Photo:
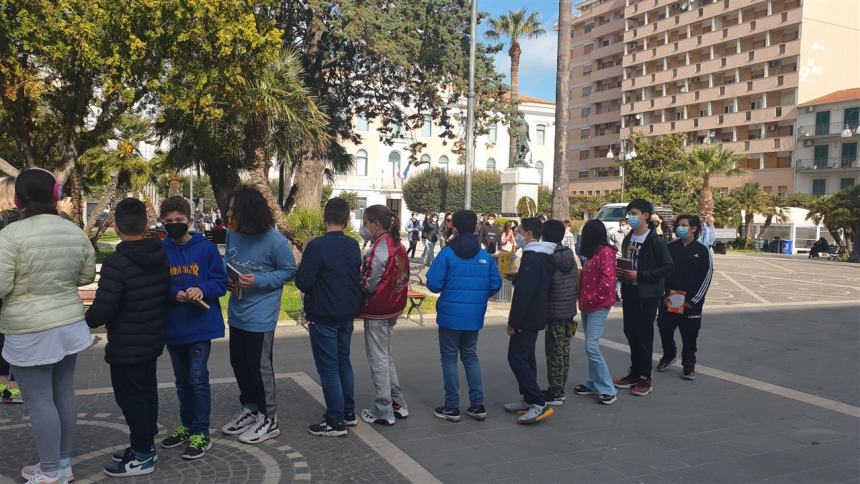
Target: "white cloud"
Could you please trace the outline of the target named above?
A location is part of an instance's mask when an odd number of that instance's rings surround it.
[[[520,42],[522,53],[520,61],[520,83],[523,84],[526,79],[544,78],[549,75],[553,80],[556,74],[557,46],[558,40],[557,33],[551,30],[553,22],[546,22],[548,33],[536,39],[526,39]],[[502,51],[496,54],[495,63],[497,70],[505,75],[505,82],[510,82],[510,59],[507,53],[508,49],[507,42]]]

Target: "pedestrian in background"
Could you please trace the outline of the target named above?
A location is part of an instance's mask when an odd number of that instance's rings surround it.
[[[659,237],[664,238],[667,242],[673,239],[672,233],[668,225],[664,220],[660,214],[656,213],[652,213],[650,221],[654,231]]]
[[[416,214],[412,211],[411,217],[406,226],[407,238],[409,245],[407,252],[407,256],[410,258],[414,258],[418,242],[421,237],[421,222],[417,219]]]
[[[35,168],[22,171],[15,181],[16,205],[22,210],[23,218],[0,231],[0,296],[3,300],[0,330],[5,336],[2,356],[10,365],[23,393],[30,416],[29,423],[39,458],[38,464],[22,466],[21,473],[28,483],[50,484],[67,482],[74,479],[70,462],[75,440],[77,413],[74,378],[77,355],[92,345],[92,338],[84,316],[84,308],[78,293],[78,287],[92,283],[95,276],[95,254],[92,244],[77,225],[58,216],[56,205],[62,197],[61,188],[52,174],[45,170]]]
[[[701,326],[702,310],[713,272],[712,259],[706,247],[696,240],[702,227],[698,216],[686,214],[677,217],[674,224],[678,239],[668,244],[668,251],[674,263],[674,269],[666,278],[666,287],[667,295],[660,306],[658,321],[659,332],[662,340],[663,354],[656,368],[658,372],[666,371],[677,358],[677,350],[674,338],[675,328],[679,329],[683,345],[682,351],[683,379],[694,381],[697,345],[697,339]]]
[[[357,425],[354,397],[354,377],[350,359],[350,347],[353,330],[353,321],[359,310],[362,297],[359,281],[361,254],[356,241],[343,233],[350,219],[350,208],[347,202],[341,198],[335,197],[326,202],[323,215],[327,233],[310,241],[303,252],[301,263],[296,274],[295,282],[298,289],[304,293],[304,308],[307,318],[312,352],[327,406],[322,422],[309,426],[308,430],[312,435],[334,437],[347,435],[346,427]]]
[[[453,238],[454,234],[452,219],[452,212],[446,212],[444,216],[443,223],[440,228],[441,232],[439,243],[440,241],[440,248],[445,248]]]
[[[570,220],[564,220],[564,229],[565,227],[564,236],[561,245],[570,249],[575,253],[576,251],[576,237],[573,233],[571,229],[571,224]]]
[[[478,217],[473,211],[462,210],[453,215],[455,237],[448,246],[440,252],[427,273],[427,286],[430,291],[441,294],[437,306],[438,335],[445,394],[445,404],[434,409],[434,416],[453,422],[460,421],[459,375],[457,364],[458,353],[463,364],[469,388],[470,405],[466,411],[467,415],[480,420],[487,418],[480,367],[477,351],[478,335],[483,326],[488,301],[501,287],[501,281],[496,264],[490,254],[483,250],[474,232]]]
[[[424,264],[429,267],[432,263],[435,257],[435,246],[439,238],[439,226],[437,222],[437,216],[434,212],[427,215],[423,225],[422,232],[425,245]]]
[[[646,396],[652,391],[652,382],[651,378],[654,324],[658,306],[664,294],[665,288],[665,278],[674,270],[673,261],[667,249],[665,240],[656,234],[651,217],[654,209],[651,203],[643,199],[635,199],[626,206],[627,218],[632,230],[623,241],[623,264],[617,268],[617,275],[622,281],[622,296],[624,331],[630,347],[631,366],[627,375],[613,382],[617,388],[630,388],[633,395]]]
[[[609,313],[616,301],[616,248],[607,242],[605,225],[599,220],[591,219],[583,226],[581,237],[581,250],[580,255],[586,259],[583,269],[582,284],[579,291],[579,304],[581,312],[582,325],[585,335],[585,348],[588,359],[588,378],[584,383],[576,386],[573,391],[579,395],[596,395],[599,403],[609,405],[617,400],[617,391],[613,383],[608,366],[602,354],[600,342],[604,329],[604,324]]]
[[[516,252],[517,247],[516,244],[516,236],[517,222],[514,220],[508,220],[504,226],[500,238],[500,251],[505,252]]]
[[[363,257],[360,284],[364,297],[359,317],[364,319],[365,346],[372,379],[376,394],[373,407],[362,410],[361,417],[365,422],[388,426],[395,425],[396,419],[409,417],[407,404],[400,386],[392,352],[393,330],[406,305],[409,282],[409,265],[405,250],[400,241],[399,225],[392,211],[383,205],[373,205],[365,210],[360,233],[365,240],[372,240],[371,250]]]
[[[500,237],[500,232],[499,228],[495,223],[495,214],[488,214],[487,222],[482,229],[480,235],[480,242],[483,248],[490,254],[494,254],[497,250],[498,244]]]
[[[570,365],[570,346],[572,335],[576,332],[577,324],[575,320],[578,291],[579,272],[575,255],[572,249],[563,245],[566,229],[564,223],[551,218],[544,225],[542,233],[543,241],[555,244],[553,258],[556,269],[553,274],[549,300],[548,317],[545,336],[545,352],[547,367],[548,389],[543,393],[547,405],[560,406],[566,401],[565,391]]]

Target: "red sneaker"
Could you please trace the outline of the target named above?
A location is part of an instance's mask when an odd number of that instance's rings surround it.
[[[632,388],[639,382],[639,378],[629,374],[622,378],[614,380],[614,384],[616,388],[620,388],[625,389]]]
[[[652,389],[652,383],[651,378],[640,378],[636,385],[632,389],[631,394],[638,396],[646,396],[651,393]]]

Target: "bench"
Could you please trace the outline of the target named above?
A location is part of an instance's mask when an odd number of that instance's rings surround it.
[[[424,326],[423,313],[421,307],[426,298],[426,293],[415,291],[409,288],[407,294],[410,305],[405,315],[405,319],[416,323],[420,326]],[[419,318],[416,322],[412,317],[413,310],[417,312]]]

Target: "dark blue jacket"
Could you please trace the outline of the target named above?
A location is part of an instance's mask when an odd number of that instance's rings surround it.
[[[461,234],[451,241],[434,260],[427,274],[426,284],[429,291],[442,294],[437,303],[437,324],[444,328],[458,330],[478,330],[483,327],[488,299],[501,289],[501,279],[496,265],[492,257],[481,247],[477,237],[473,234]]]
[[[301,262],[295,277],[295,283],[298,289],[304,293],[304,309],[309,322],[327,325],[338,325],[353,321],[360,309],[362,298],[359,281],[361,254],[356,240],[347,236],[342,231],[329,232],[324,236],[316,238],[307,245],[303,253]]]
[[[163,242],[170,268],[171,281],[170,298],[171,302],[167,310],[167,345],[187,344],[224,337],[224,321],[219,299],[226,293],[227,279],[222,259],[216,246],[199,233],[193,233],[191,240],[182,245],[177,245],[168,236]],[[196,286],[202,290],[204,300],[211,308],[206,310],[193,303],[180,303],[176,301],[177,292]]]

